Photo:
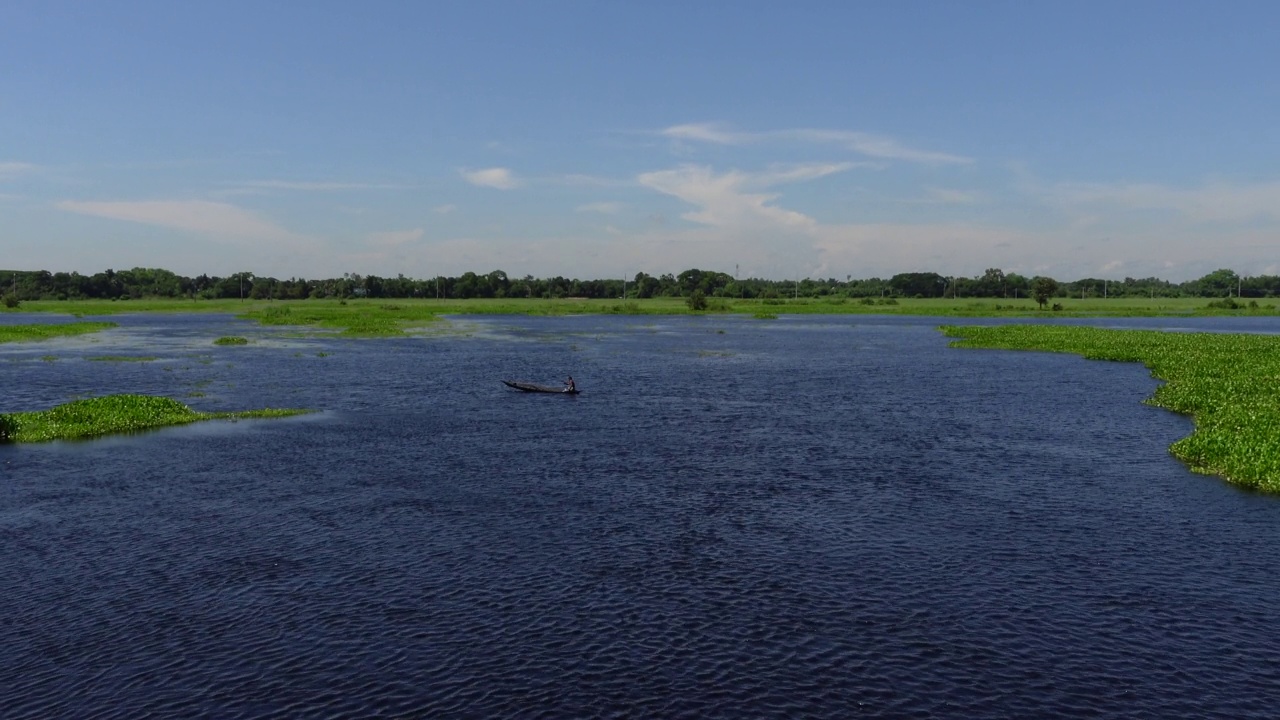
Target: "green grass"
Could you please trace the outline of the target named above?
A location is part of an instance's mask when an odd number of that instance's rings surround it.
[[[1147,402],[1194,418],[1196,427],[1193,434],[1172,444],[1170,451],[1195,471],[1217,475],[1239,485],[1271,493],[1280,493],[1280,336],[1101,329],[1084,327],[1007,325],[996,327],[942,327],[944,334],[961,339],[952,346],[1077,353],[1089,359],[1144,363],[1156,378],[1166,381]]]
[[[8,342],[37,341],[60,337],[72,336],[100,331],[108,328],[117,327],[117,323],[109,322],[78,322],[62,324],[29,324],[0,326],[0,343]]]
[[[305,300],[307,301],[279,302],[242,313],[243,317],[253,319],[264,325],[309,326],[354,337],[389,337],[406,335],[406,330],[438,321],[438,308],[426,304],[422,301],[386,302],[373,300],[365,301],[351,301]]]
[[[310,411],[289,409],[267,409],[251,411],[210,413],[198,412],[179,402],[168,398],[142,395],[122,394],[73,401],[48,410],[0,414],[0,443],[25,443],[93,438],[106,435],[133,432],[206,420],[281,417],[302,414]]]
[[[240,346],[247,345],[249,342],[247,338],[235,336],[224,336],[215,340],[213,344],[221,346]]]

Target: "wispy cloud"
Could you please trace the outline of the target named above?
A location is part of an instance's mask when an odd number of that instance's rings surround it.
[[[11,161],[0,161],[0,181],[8,180],[24,174],[32,172],[36,170],[36,166],[30,163]]]
[[[424,228],[412,228],[414,229],[397,230],[371,233],[365,237],[366,242],[372,245],[388,247],[397,247],[421,239],[424,235]]]
[[[464,179],[473,185],[504,190],[509,190],[520,186],[521,182],[516,178],[510,169],[501,167],[483,169],[471,171],[465,170],[460,171]]]
[[[679,140],[687,140],[729,145],[739,145],[752,143],[764,138],[765,134],[734,131],[719,123],[694,123],[671,126],[661,131],[662,136]]]
[[[701,142],[725,145],[743,145],[772,141],[785,141],[817,144],[836,145],[869,157],[886,160],[899,160],[929,165],[950,164],[968,164],[973,162],[972,158],[953,154],[919,149],[908,146],[893,138],[864,132],[802,128],[758,132],[738,131],[718,123],[696,123],[670,126],[659,133],[674,140]]]
[[[634,181],[627,179],[620,179],[595,176],[584,174],[570,174],[566,175],[545,178],[540,181],[572,187],[611,187],[630,186],[634,185]]]
[[[449,214],[453,212],[458,208],[453,204],[443,204],[432,208],[432,212],[436,214],[443,215]]]
[[[925,202],[952,205],[970,205],[982,202],[986,197],[981,192],[942,188],[926,188],[927,196]]]
[[[1041,192],[1048,201],[1059,206],[1074,208],[1106,208],[1134,211],[1157,211],[1199,222],[1245,222],[1261,218],[1280,219],[1280,182],[1246,185],[1215,182],[1196,188],[1175,188],[1154,184],[1060,184]]]
[[[218,239],[225,238],[267,240],[300,240],[304,238],[245,209],[225,203],[195,200],[167,201],[68,201],[55,204],[60,209],[78,214],[157,226],[199,233]]]
[[[624,204],[617,202],[595,202],[581,205],[576,208],[574,212],[583,213],[617,214],[622,208]]]
[[[700,224],[723,227],[748,225],[762,221],[792,229],[812,227],[816,222],[806,215],[768,204],[777,198],[778,194],[751,192],[784,183],[810,180],[848,169],[848,164],[819,164],[799,166],[760,173],[732,171],[716,175],[709,167],[686,165],[675,169],[642,174],[637,179],[641,185],[700,207],[698,211],[682,214],[683,218]]]
[[[277,180],[256,180],[228,183],[224,184],[245,188],[260,189],[327,192],[332,191],[355,190],[412,189],[413,185],[385,183],[367,183]]]

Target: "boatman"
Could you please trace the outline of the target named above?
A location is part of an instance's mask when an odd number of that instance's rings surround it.
[[[571,393],[576,391],[576,387],[572,376],[568,376],[568,378],[565,383],[566,387],[565,391]]]

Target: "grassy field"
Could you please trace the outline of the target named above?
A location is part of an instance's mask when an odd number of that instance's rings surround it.
[[[232,314],[289,332],[286,328],[299,328],[298,334],[335,333],[350,337],[393,337],[427,330],[445,315],[511,315],[556,316],[588,314],[671,315],[693,314],[683,298],[657,298],[641,300],[538,299],[510,298],[458,300],[412,299],[291,300],[287,301],[156,299],[116,301],[29,301],[13,312],[69,314],[80,317],[108,316],[119,313],[170,313],[211,312]],[[1055,300],[1062,310],[1042,310],[1029,299],[857,299],[829,296],[821,298],[735,300],[730,298],[708,298],[708,309],[700,314],[736,314],[769,320],[785,314],[877,314],[949,317],[1120,317],[1208,315],[1277,315],[1275,300],[1254,301],[1256,306],[1232,310],[1210,307],[1208,298],[1148,298]],[[7,333],[30,333],[25,339],[40,339],[40,333],[69,333],[77,325],[82,333],[110,325],[79,324],[59,326],[39,325],[0,327],[0,342]]]
[[[139,431],[206,420],[281,417],[302,414],[311,411],[287,409],[268,409],[240,412],[205,413],[195,411],[178,401],[162,397],[122,394],[73,401],[48,410],[0,414],[0,443],[23,443],[81,439]]]
[[[604,314],[666,315],[692,314],[683,298],[656,298],[640,300],[540,299],[510,298],[457,300],[411,299],[292,300],[288,301],[147,299],[122,301],[25,301],[15,312],[72,314],[78,316],[96,316],[140,312],[220,312],[254,318],[267,324],[315,325],[333,329],[358,327],[360,323],[348,324],[352,318],[363,318],[376,327],[389,320],[394,325],[430,324],[439,315],[545,315]],[[1054,299],[1062,310],[1040,309],[1034,301],[1026,299],[973,298],[891,299],[829,297],[738,300],[710,297],[707,313],[764,314],[892,314],[965,317],[970,316],[1026,317],[1047,316],[1149,316],[1199,314],[1278,314],[1279,299],[1253,300],[1257,307],[1228,310],[1211,308],[1207,298]]]
[[[1090,359],[1144,363],[1156,378],[1166,381],[1148,402],[1193,417],[1196,427],[1192,435],[1173,444],[1169,450],[1197,472],[1218,475],[1239,485],[1271,493],[1280,493],[1280,337],[1259,335],[1116,330],[1079,327],[1006,325],[998,327],[942,327],[943,333],[960,339],[953,346],[1076,353]]]

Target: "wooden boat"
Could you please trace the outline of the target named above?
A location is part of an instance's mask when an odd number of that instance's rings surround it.
[[[503,383],[509,387],[526,392],[558,393],[561,394],[578,394],[580,391],[576,389],[571,390],[567,387],[561,386],[545,385],[527,382],[507,380],[502,380]]]

